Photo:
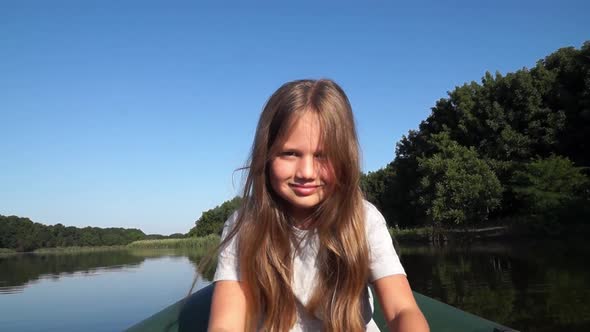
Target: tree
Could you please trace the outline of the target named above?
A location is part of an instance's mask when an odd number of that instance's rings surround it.
[[[538,158],[524,165],[521,170],[515,172],[512,179],[512,189],[518,199],[524,202],[524,208],[528,213],[535,214],[549,215],[564,208],[569,205],[580,197],[587,196],[584,190],[588,184],[588,178],[582,173],[583,167],[576,167],[567,157],[552,155],[546,159]]]
[[[57,224],[53,226],[49,226],[34,222],[27,218],[23,218],[15,216],[4,216],[0,215],[0,248],[10,248],[19,251],[32,251],[41,248],[76,246],[119,245],[125,245],[137,240],[143,239],[147,236],[139,229],[109,228],[86,227],[82,229],[70,226],[65,228],[63,224]]]
[[[228,219],[231,214],[241,206],[241,197],[237,196],[232,199],[233,200],[226,201],[220,205],[212,209],[205,211],[197,221],[195,221],[195,225],[186,236],[195,236],[199,237],[211,234],[221,234],[224,222]]]
[[[424,207],[429,218],[436,225],[462,225],[473,224],[485,221],[491,211],[497,208],[500,204],[502,189],[501,185],[497,178],[486,163],[478,157],[474,148],[467,148],[450,139],[446,133],[432,135],[431,144],[439,150],[431,156],[418,158],[419,170],[422,176],[420,183],[420,203]]]
[[[561,49],[544,59],[542,63],[547,69],[555,73],[556,77],[556,83],[552,88],[551,98],[547,101],[552,104],[554,108],[558,108],[564,111],[567,119],[565,129],[560,136],[560,148],[557,154],[568,156],[575,164],[583,166],[590,166],[590,145],[582,143],[590,141],[590,41],[586,41],[579,52],[572,47]]]
[[[388,209],[388,221],[393,220],[403,226],[414,226],[424,223],[430,216],[424,214],[421,190],[423,177],[419,172],[419,158],[430,158],[439,150],[432,140],[435,135],[444,133],[459,145],[474,150],[479,158],[487,164],[504,188],[501,206],[494,211],[495,217],[504,217],[516,214],[520,211],[518,200],[510,185],[515,171],[519,170],[533,158],[547,158],[552,154],[563,155],[580,166],[590,166],[590,145],[586,144],[590,139],[590,42],[586,42],[579,50],[572,47],[560,49],[541,60],[531,69],[524,68],[506,75],[485,73],[480,83],[472,82],[457,87],[448,93],[447,97],[437,101],[430,115],[420,123],[417,130],[411,130],[397,143],[395,158],[391,164],[392,171],[385,177],[377,176],[378,184],[383,184],[383,190],[376,190],[376,196],[367,196],[380,204],[383,209]]]

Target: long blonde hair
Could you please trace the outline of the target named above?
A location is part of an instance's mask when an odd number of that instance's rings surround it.
[[[247,299],[247,330],[288,331],[296,321],[296,299],[291,287],[293,272],[293,254],[291,245],[295,239],[292,229],[292,221],[285,208],[285,202],[274,193],[269,180],[270,164],[294,123],[307,111],[316,114],[321,128],[320,141],[334,173],[335,182],[324,200],[314,211],[312,229],[319,237],[318,267],[319,271],[315,288],[309,301],[305,306],[311,314],[322,318],[325,331],[364,331],[366,326],[361,313],[361,296],[365,290],[368,278],[369,253],[365,234],[362,195],[360,188],[360,162],[358,141],[351,106],[343,90],[334,81],[324,79],[320,80],[299,80],[284,84],[268,100],[260,116],[248,165],[243,194],[243,202],[238,214],[236,225],[219,247],[223,247],[237,234],[240,273]]]

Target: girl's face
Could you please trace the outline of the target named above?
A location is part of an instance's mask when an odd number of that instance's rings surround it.
[[[330,163],[324,156],[320,142],[320,127],[317,115],[312,112],[306,112],[293,126],[285,141],[279,148],[279,153],[271,160],[270,175],[270,181],[272,190],[287,202],[290,215],[298,221],[302,221],[309,216],[317,205],[323,201],[328,193],[329,187],[333,184],[334,178]]]

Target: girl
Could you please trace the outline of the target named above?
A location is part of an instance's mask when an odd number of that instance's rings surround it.
[[[270,97],[260,117],[251,153],[241,208],[227,220],[222,234],[208,331],[379,331],[372,318],[372,296],[367,282],[373,285],[391,331],[428,331],[428,326],[414,299],[403,269],[396,254],[383,217],[374,206],[363,200],[360,185],[359,149],[351,106],[342,89],[331,80],[301,80],[284,84]]]

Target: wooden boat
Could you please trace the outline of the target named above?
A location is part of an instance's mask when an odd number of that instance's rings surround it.
[[[188,297],[170,306],[129,328],[126,332],[183,332],[206,331],[208,322],[211,298],[213,291],[213,285],[209,285]],[[414,292],[415,297],[429,324],[432,332],[517,332],[517,331],[469,313],[463,311],[418,293]],[[383,317],[379,305],[375,300],[375,308],[374,319],[382,331],[388,331]]]

